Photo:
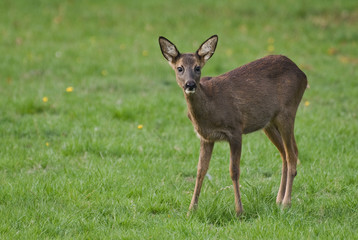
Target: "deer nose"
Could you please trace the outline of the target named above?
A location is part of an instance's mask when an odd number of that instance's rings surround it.
[[[195,81],[189,81],[185,83],[185,85],[184,89],[187,90],[191,91],[195,90],[196,86],[196,85]]]

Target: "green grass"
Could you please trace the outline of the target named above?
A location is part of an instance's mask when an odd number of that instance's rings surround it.
[[[1,0],[0,6],[0,239],[357,239],[358,235],[358,160],[358,123],[358,81],[358,4],[357,0],[337,1],[226,1],[88,1],[55,0],[51,1]],[[203,70],[203,75],[217,75],[270,53],[287,55],[297,63],[307,75],[311,87],[304,95],[303,102],[309,101],[309,106],[301,105],[298,111],[295,130],[300,152],[300,163],[293,190],[293,208],[283,211],[276,206],[275,197],[279,186],[281,161],[277,150],[261,132],[245,136],[243,146],[241,185],[244,214],[240,219],[236,219],[229,170],[229,148],[227,143],[216,144],[209,172],[213,179],[205,179],[198,210],[187,219],[186,214],[194,187],[199,143],[186,116],[186,107],[181,90],[176,84],[174,74],[162,56],[158,44],[158,36],[163,35],[175,43],[182,52],[195,51],[200,43],[213,34],[219,34],[219,43],[215,54]],[[73,86],[73,92],[65,92],[68,86]]]

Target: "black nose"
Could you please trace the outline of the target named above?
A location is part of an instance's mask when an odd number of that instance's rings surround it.
[[[193,81],[189,81],[185,83],[185,89],[194,90],[196,87],[196,83]]]

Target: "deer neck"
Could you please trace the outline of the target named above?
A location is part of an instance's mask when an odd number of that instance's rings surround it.
[[[204,87],[200,84],[196,90],[196,92],[192,94],[185,94],[185,98],[187,103],[188,110],[191,120],[196,122],[200,122],[205,119],[208,114],[209,114],[210,110],[209,106],[210,106],[208,97],[203,88]]]

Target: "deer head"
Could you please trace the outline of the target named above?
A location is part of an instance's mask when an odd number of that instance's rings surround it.
[[[183,89],[186,94],[194,94],[199,84],[201,75],[201,70],[214,53],[217,45],[218,39],[218,35],[214,35],[203,43],[195,53],[187,53],[181,54],[175,45],[167,39],[163,37],[159,37],[159,42],[161,50],[163,55],[167,60],[170,65],[174,70],[176,74],[176,79],[179,86]]]

